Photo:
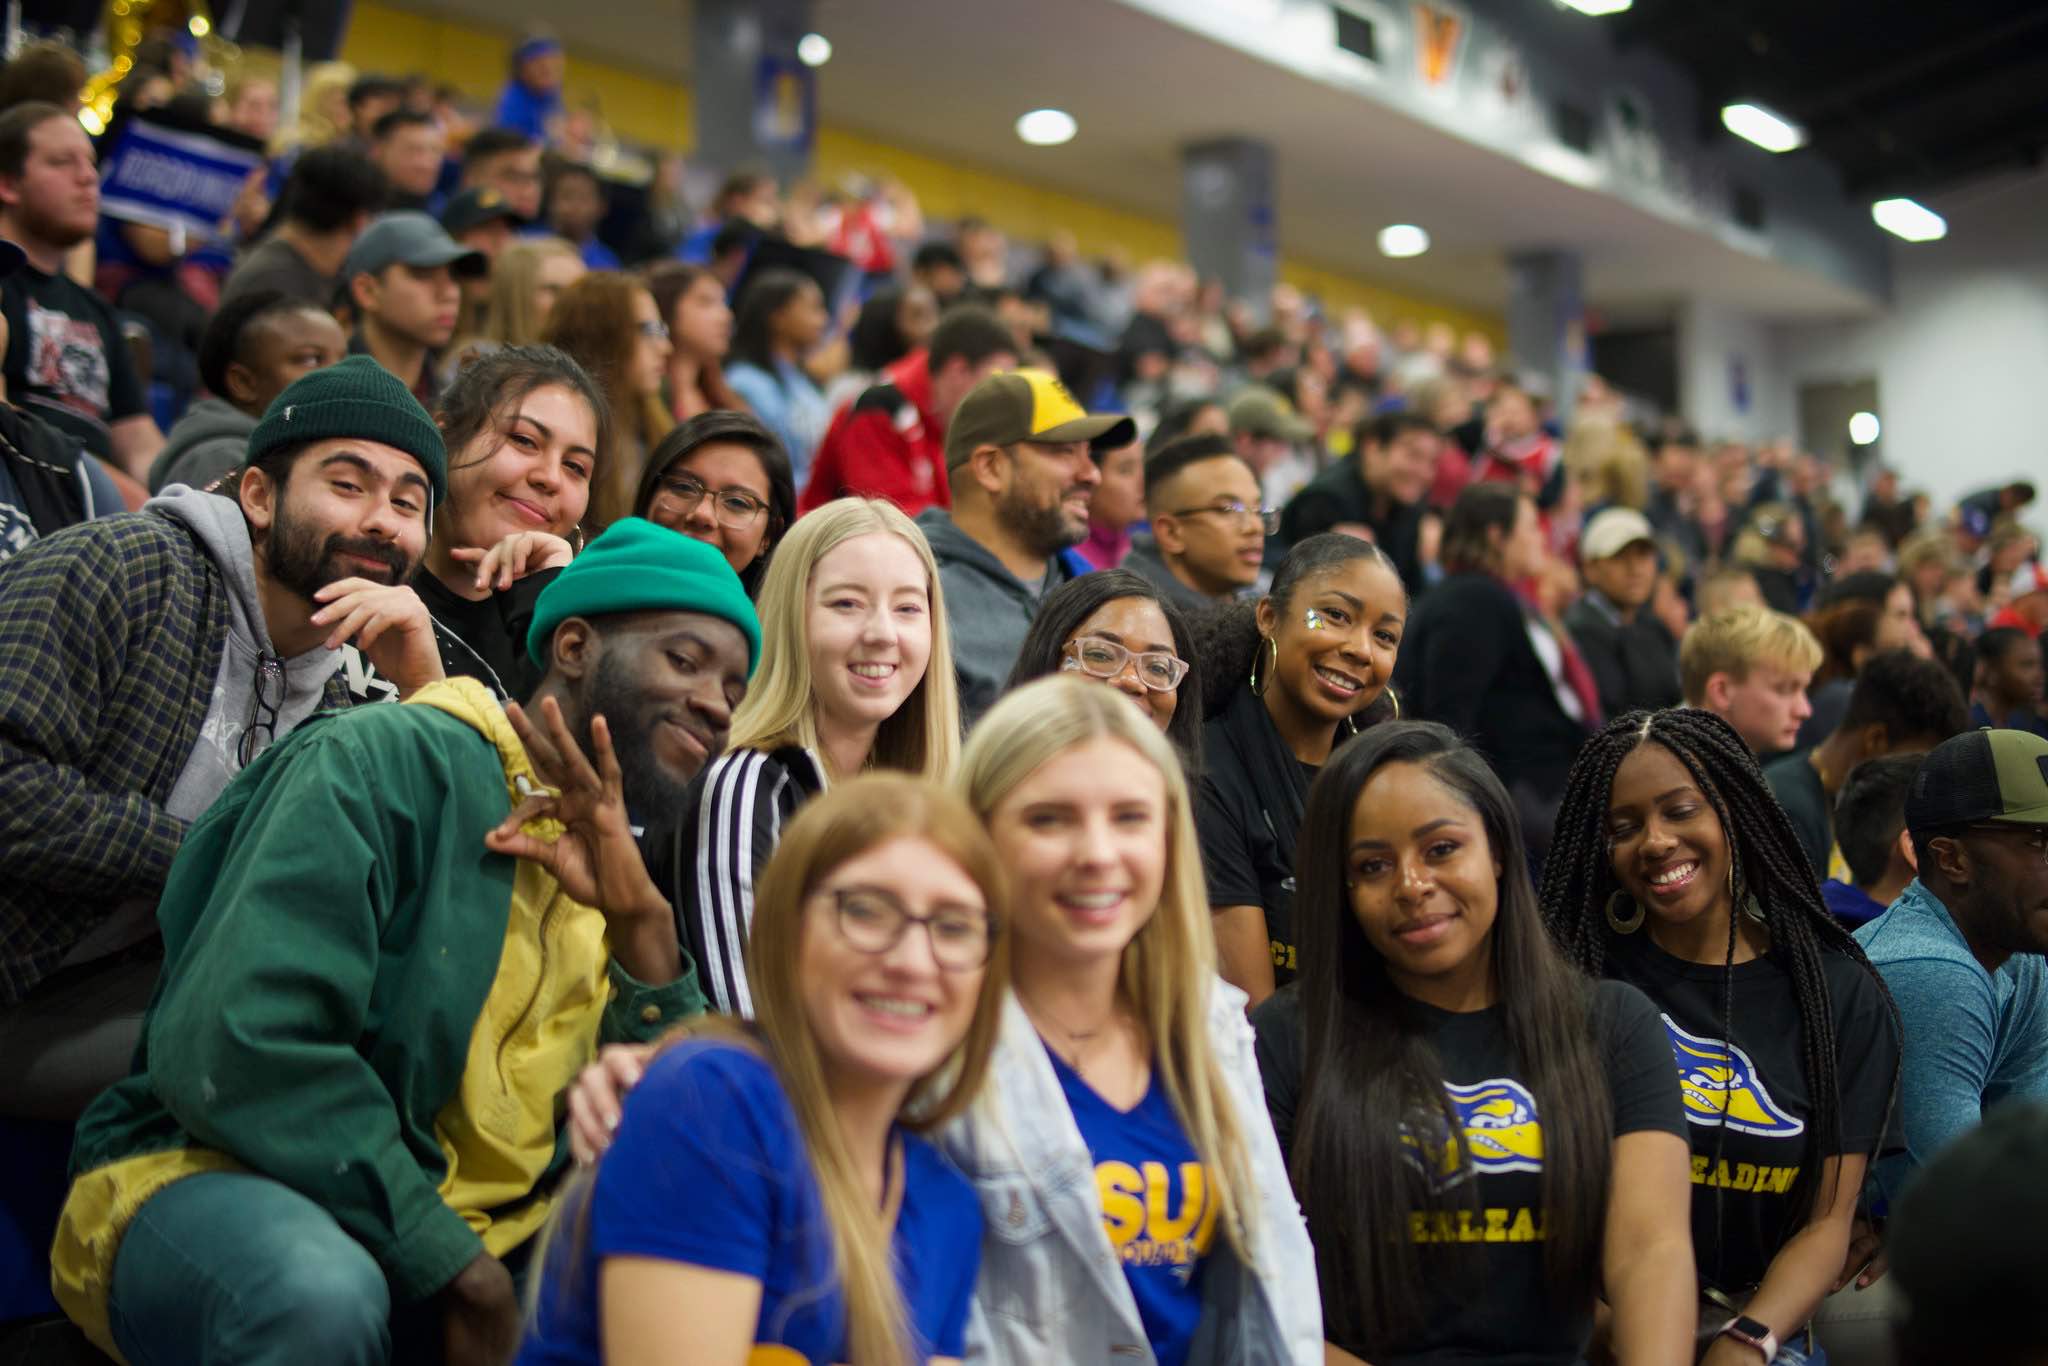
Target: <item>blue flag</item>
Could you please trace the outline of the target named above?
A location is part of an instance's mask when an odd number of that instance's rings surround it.
[[[247,178],[263,163],[262,155],[206,133],[176,129],[139,117],[129,120],[102,166],[101,211],[113,219],[184,231],[197,239],[217,236]]]

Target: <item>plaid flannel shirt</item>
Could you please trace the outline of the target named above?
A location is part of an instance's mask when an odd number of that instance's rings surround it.
[[[201,732],[213,695],[229,627],[227,588],[206,550],[181,525],[152,511],[97,520],[40,540],[0,565],[0,1003],[16,1003],[60,964],[71,948],[121,902],[160,892],[186,827],[163,807]],[[325,705],[348,705],[338,677],[328,683]]]

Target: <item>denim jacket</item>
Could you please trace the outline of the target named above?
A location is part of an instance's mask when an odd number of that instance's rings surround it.
[[[942,1130],[938,1141],[980,1194],[987,1225],[981,1268],[967,1331],[967,1361],[995,1366],[1038,1366],[1049,1361],[1151,1364],[1154,1360],[1132,1291],[1106,1234],[1092,1161],[1043,1045],[1015,996],[1006,999],[989,1081],[974,1109]],[[1242,992],[1216,978],[1207,1013],[1210,1035],[1248,1155],[1253,1189],[1244,1195],[1253,1266],[1243,1266],[1219,1236],[1204,1274],[1204,1306],[1189,1366],[1310,1366],[1323,1360],[1323,1338],[1314,1257],[1265,1106]]]

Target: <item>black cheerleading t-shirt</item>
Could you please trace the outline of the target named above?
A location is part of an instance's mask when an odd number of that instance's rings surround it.
[[[1503,1007],[1454,1014],[1412,1001],[1437,1052],[1473,1171],[1454,1178],[1478,1182],[1470,1208],[1412,1212],[1409,1231],[1416,1241],[1471,1244],[1470,1275],[1446,1278],[1426,1292],[1424,1326],[1411,1343],[1370,1358],[1376,1366],[1441,1366],[1480,1359],[1494,1366],[1570,1366],[1581,1361],[1591,1334],[1593,1304],[1561,1305],[1551,1293],[1543,1268],[1542,1125],[1532,1095],[1517,1075]],[[1613,1136],[1642,1131],[1685,1133],[1663,1030],[1652,1004],[1636,989],[1612,981],[1595,984],[1590,1015],[1610,1093]],[[1272,1119],[1284,1152],[1290,1153],[1306,1059],[1299,987],[1290,985],[1252,1012],[1260,1068]],[[1425,1148],[1404,1137],[1412,1158],[1423,1162]],[[1324,1286],[1325,1295],[1355,1293],[1346,1288]],[[1363,1343],[1338,1342],[1347,1350],[1362,1354]]]
[[[1805,1165],[1838,1153],[1869,1154],[1878,1144],[1900,1051],[1876,981],[1844,953],[1824,951],[1822,961],[1838,1048],[1841,1144],[1810,1131],[1812,1104],[1793,978],[1780,958],[1767,954],[1729,969],[1677,959],[1640,934],[1610,942],[1606,973],[1641,989],[1659,1010],[1681,1086],[1691,1151],[1692,1217],[1696,1260],[1701,1283],[1738,1296],[1759,1284],[1775,1255],[1805,1221],[1804,1207],[1795,1208],[1792,1191]],[[1723,1034],[1723,971],[1730,973],[1729,1029]]]
[[[1283,986],[1295,979],[1297,963],[1293,918],[1295,847],[1308,790],[1319,770],[1298,760],[1280,737],[1260,697],[1247,687],[1237,688],[1225,709],[1207,722],[1204,733],[1203,776],[1194,814],[1211,911],[1256,904],[1264,914],[1276,986]]]

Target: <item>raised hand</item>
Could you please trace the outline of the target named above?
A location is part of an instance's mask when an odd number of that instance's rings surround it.
[[[450,553],[456,560],[476,563],[475,589],[504,591],[516,581],[542,569],[565,567],[573,560],[574,550],[565,539],[545,532],[525,531],[509,534],[487,550],[479,547],[455,547]]]
[[[445,676],[431,616],[424,603],[409,586],[383,584],[364,578],[347,578],[324,586],[313,595],[320,608],[309,619],[315,625],[331,628],[324,645],[331,651],[352,640],[377,671],[397,685],[401,697]]]

